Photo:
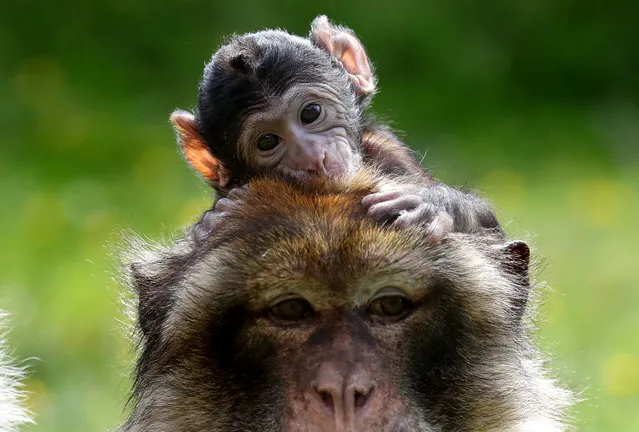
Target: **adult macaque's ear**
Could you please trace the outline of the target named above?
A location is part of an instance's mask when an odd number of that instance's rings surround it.
[[[504,246],[504,251],[506,255],[506,267],[513,273],[521,277],[528,282],[529,273],[530,251],[528,245],[522,241],[511,241]]]
[[[176,110],[171,114],[170,119],[173,124],[177,134],[180,147],[185,157],[192,167],[214,187],[223,189],[227,185],[229,178],[227,171],[216,157],[212,155],[204,140],[200,135],[196,119],[193,114],[182,110]]]
[[[517,285],[519,288],[513,295],[512,299],[513,310],[517,319],[520,320],[524,313],[526,305],[528,301],[530,285],[529,274],[530,252],[528,245],[522,241],[512,241],[500,247],[504,255],[504,259],[503,264],[506,271],[518,278],[519,282]]]
[[[375,82],[375,78],[366,53],[364,47],[354,33],[348,29],[341,27],[331,25],[326,16],[320,15],[312,22],[311,27],[310,39],[314,45],[324,50],[337,60],[341,62],[359,93],[365,95],[373,93],[376,89]]]

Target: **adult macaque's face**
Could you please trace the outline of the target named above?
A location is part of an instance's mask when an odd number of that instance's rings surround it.
[[[350,124],[346,108],[333,88],[327,85],[317,84],[311,86],[307,85],[296,85],[280,97],[274,97],[267,107],[257,107],[255,113],[248,115],[243,123],[238,145],[239,156],[256,172],[274,172],[300,178],[311,176],[332,176],[349,175],[360,166],[361,158],[358,147],[355,126]]]

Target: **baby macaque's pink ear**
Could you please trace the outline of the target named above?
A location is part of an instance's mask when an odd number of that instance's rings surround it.
[[[216,157],[212,155],[206,143],[200,134],[196,119],[191,113],[180,110],[176,110],[171,114],[170,119],[173,124],[176,131],[181,149],[186,159],[195,170],[210,183],[213,187],[222,189],[227,185],[229,178],[227,171]]]
[[[364,95],[373,93],[376,89],[375,80],[367,55],[363,46],[359,40],[350,29],[332,25],[324,15],[320,15],[312,22],[311,27],[310,38],[313,44],[329,53],[333,57],[341,62],[359,93]]]

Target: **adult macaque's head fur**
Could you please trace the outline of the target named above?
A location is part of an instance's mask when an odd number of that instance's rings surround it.
[[[330,24],[325,15],[314,19],[309,38],[298,37],[281,30],[268,30],[231,37],[213,56],[205,68],[199,90],[198,109],[194,115],[184,111],[176,111],[172,116],[186,158],[215,188],[224,189],[243,183],[253,174],[256,167],[238,152],[238,141],[248,115],[280,108],[287,100],[281,98],[290,90],[300,86],[307,87],[334,94],[339,100],[339,109],[352,152],[357,152],[362,126],[362,114],[375,90],[375,77],[363,46],[351,30]]]
[[[123,432],[276,431],[556,431],[562,429],[562,413],[569,397],[546,377],[539,354],[531,345],[526,317],[529,312],[528,247],[522,242],[506,242],[502,236],[451,234],[439,244],[433,244],[420,226],[401,230],[375,223],[363,214],[361,198],[376,188],[377,178],[365,172],[345,181],[322,178],[294,184],[275,178],[250,181],[247,195],[206,242],[192,242],[190,234],[167,249],[135,249],[130,267],[132,285],[138,297],[137,308],[142,350],[137,369],[133,412]]]

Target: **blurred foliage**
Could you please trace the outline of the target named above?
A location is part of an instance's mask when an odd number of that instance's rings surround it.
[[[116,257],[123,229],[131,229],[155,239],[194,219],[210,202],[209,192],[178,156],[167,118],[174,107],[193,108],[202,66],[226,35],[277,26],[304,36],[314,15],[322,13],[355,29],[367,46],[380,79],[381,93],[376,97],[375,111],[406,133],[407,142],[425,154],[424,163],[445,181],[473,187],[492,199],[511,235],[531,241],[543,263],[539,277],[550,285],[542,311],[541,344],[553,357],[552,364],[559,377],[585,400],[573,411],[579,431],[639,431],[639,296],[637,268],[639,261],[639,50],[639,2],[619,0],[428,1],[272,2],[253,0],[231,4],[214,1],[170,0],[163,2],[128,0],[38,0],[31,2],[4,2],[0,16],[0,258],[0,305],[12,313],[15,326],[11,339],[21,357],[31,357],[30,406],[38,414],[38,425],[26,429],[45,432],[103,431],[118,425],[126,398],[132,351],[121,323]]]

